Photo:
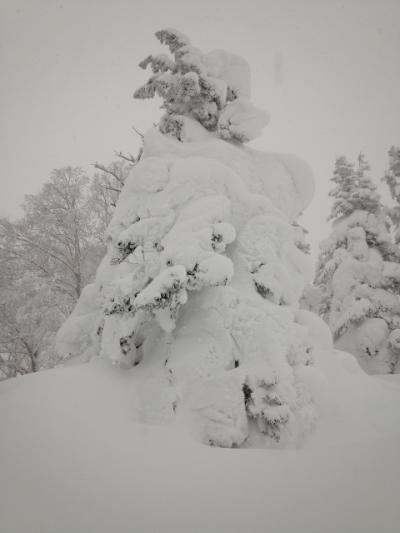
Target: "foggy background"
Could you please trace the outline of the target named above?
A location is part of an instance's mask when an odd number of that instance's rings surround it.
[[[1,68],[0,105],[1,165],[0,216],[17,217],[25,193],[37,193],[54,168],[70,165],[82,167],[91,172],[90,164],[99,161],[107,164],[113,159],[115,150],[136,153],[140,143],[131,125],[144,132],[161,117],[160,101],[133,101],[132,92],[148,78],[137,63],[150,53],[162,51],[153,33],[162,27],[173,27],[187,34],[194,45],[205,51],[221,48],[240,55],[250,63],[252,75],[252,102],[270,112],[271,121],[262,136],[250,145],[265,151],[291,152],[304,158],[313,169],[317,186],[314,201],[300,222],[308,228],[314,255],[319,241],[327,236],[329,226],[324,222],[331,206],[328,194],[335,157],[344,154],[355,160],[360,150],[365,152],[377,182],[384,172],[389,145],[400,143],[400,114],[399,97],[400,75],[400,2],[393,0],[373,1],[297,0],[206,0],[200,1],[72,0],[68,2],[44,0],[0,0],[0,58]]]

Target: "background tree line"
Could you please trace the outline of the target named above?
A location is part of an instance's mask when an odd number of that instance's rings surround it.
[[[129,172],[140,156],[125,155],[120,152],[117,159],[107,166],[98,163],[94,165],[95,171],[91,177],[79,167],[67,167],[54,170],[38,194],[27,195],[22,206],[23,214],[18,220],[12,221],[0,217],[0,380],[54,366],[59,362],[54,346],[55,335],[60,326],[73,309],[83,288],[92,278],[105,250],[104,234],[111,217],[119,193]]]
[[[119,194],[130,171],[140,158],[141,152],[136,157],[119,152],[117,159],[107,166],[97,163],[91,178],[79,167],[67,167],[55,170],[39,192],[25,197],[22,217],[16,221],[0,218],[0,380],[50,367],[59,363],[54,346],[56,332],[74,307],[84,286],[90,282],[105,251],[104,236]],[[388,153],[388,167],[382,180],[387,186],[394,205],[389,206],[383,204],[375,183],[369,176],[369,165],[361,153],[355,165],[342,156],[336,160],[332,181],[335,186],[329,194],[333,199],[331,215],[333,233],[322,243],[313,285],[307,287],[301,304],[323,317],[330,327],[337,346],[353,353],[365,369],[371,373],[400,371],[400,148],[392,146]]]

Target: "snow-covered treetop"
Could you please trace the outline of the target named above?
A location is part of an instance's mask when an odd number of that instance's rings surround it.
[[[358,158],[358,168],[355,168],[354,164],[348,162],[345,157],[339,157],[336,161],[334,173],[332,180],[335,184],[334,189],[328,194],[335,199],[332,208],[331,213],[328,219],[334,219],[342,216],[346,216],[357,210],[364,210],[373,213],[379,209],[380,205],[380,199],[379,195],[376,191],[376,187],[370,178],[365,174],[370,168],[364,156],[361,152]]]
[[[182,141],[191,140],[185,130],[189,128],[193,132],[193,120],[202,126],[206,132],[214,132],[224,139],[240,142],[247,142],[257,137],[269,120],[268,114],[254,106],[250,101],[250,69],[248,63],[239,56],[220,50],[215,50],[206,54],[191,45],[190,40],[183,34],[173,29],[162,29],[155,34],[159,41],[168,47],[171,55],[161,54],[147,56],[139,65],[144,69],[151,68],[152,74],[146,83],[136,90],[133,97],[143,99],[158,96],[163,100],[162,108],[166,110],[159,124],[160,132],[172,135]]]

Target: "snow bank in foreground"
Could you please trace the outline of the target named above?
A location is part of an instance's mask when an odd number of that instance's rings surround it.
[[[321,423],[302,450],[281,451],[220,449],[200,445],[178,428],[182,421],[162,426],[143,425],[134,421],[137,390],[143,376],[134,369],[126,372],[98,359],[89,364],[53,370],[0,383],[0,425],[2,432],[0,444],[0,503],[1,531],[8,533],[153,533],[244,533],[323,533],[394,533],[398,531],[399,518],[398,497],[400,486],[398,447],[400,440],[400,383],[397,375],[383,378],[365,376],[360,370],[352,357],[338,352],[330,353],[323,360],[328,376],[326,386],[313,390],[318,396]],[[331,396],[332,388],[340,389],[340,396]]]

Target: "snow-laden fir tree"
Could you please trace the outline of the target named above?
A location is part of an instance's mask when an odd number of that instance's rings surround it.
[[[308,167],[294,156],[264,153],[245,147],[242,143],[257,136],[268,117],[251,103],[249,67],[243,59],[221,50],[205,54],[193,47],[187,37],[173,30],[162,30],[155,35],[168,46],[171,55],[149,56],[140,66],[152,68],[153,75],[134,95],[139,98],[161,96],[165,112],[160,124],[145,135],[142,159],[131,171],[118,200],[113,218],[107,231],[108,251],[98,270],[95,283],[86,287],[73,313],[58,334],[58,346],[63,355],[101,356],[142,377],[141,405],[133,408],[143,420],[186,419],[205,442],[221,446],[242,446],[298,443],[313,425],[316,417],[316,409],[307,382],[315,379],[314,359],[320,347],[329,345],[330,337],[315,339],[325,326],[319,318],[298,308],[298,301],[305,283],[310,280],[310,262],[304,251],[303,234],[294,221],[310,202],[313,192],[313,182]]]
[[[388,150],[389,163],[388,168],[383,179],[389,187],[391,195],[393,199],[400,203],[400,147],[393,146]]]
[[[352,353],[356,356],[361,366],[369,373],[390,373],[399,370],[400,340],[400,299],[398,290],[400,279],[400,257],[399,248],[392,243],[388,222],[387,211],[382,205],[374,183],[368,175],[369,167],[361,153],[357,165],[350,164],[343,156],[337,159],[332,180],[335,185],[330,194],[334,200],[329,219],[333,219],[332,232],[329,238],[321,243],[315,283],[321,294],[320,303],[320,313],[329,325],[334,336],[336,347]]]
[[[164,54],[150,55],[139,64],[144,69],[150,66],[153,74],[146,83],[135,92],[135,98],[151,98],[157,95],[162,99],[165,112],[159,124],[160,132],[172,135],[182,141],[189,140],[193,134],[198,136],[202,128],[197,127],[198,123],[209,131],[217,131],[221,138],[246,142],[257,136],[268,121],[268,115],[254,106],[250,101],[250,80],[248,64],[240,57],[218,50],[205,55],[199,50],[191,45],[188,38],[175,30],[166,30],[156,31],[156,36],[162,44],[166,44],[173,57]],[[187,116],[195,119],[196,123],[192,125],[196,133],[192,132],[191,128],[183,127]]]
[[[400,147],[392,146],[388,152],[389,161],[388,168],[382,180],[387,184],[392,198],[397,204],[389,210],[389,214],[395,233],[395,241],[398,245],[400,242]]]

